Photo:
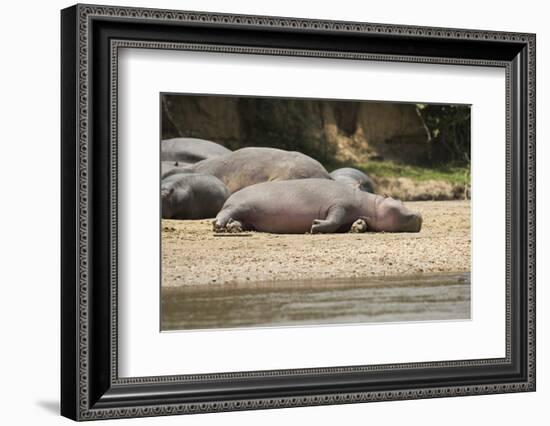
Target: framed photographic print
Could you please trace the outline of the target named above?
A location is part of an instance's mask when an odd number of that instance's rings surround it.
[[[133,417],[529,391],[535,391],[535,35],[517,33],[84,5],[77,5],[61,11],[62,47],[62,371],[61,414],[75,420]]]

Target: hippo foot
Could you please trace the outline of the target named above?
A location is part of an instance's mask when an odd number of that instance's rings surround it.
[[[215,221],[213,223],[213,231],[217,233],[239,233],[243,232],[243,227],[241,222],[232,219],[228,219],[230,220],[224,225],[222,225]]]
[[[241,222],[230,219],[227,224],[226,227],[226,232],[233,233],[238,233],[243,232],[243,227]]]
[[[224,232],[225,228],[216,221],[218,220],[213,220],[212,222],[212,226],[213,232],[217,233]]]
[[[333,220],[326,220],[317,219],[313,220],[310,232],[311,234],[328,233],[332,233],[336,232],[340,225],[339,223]]]
[[[357,219],[352,225],[349,231],[351,233],[363,233],[367,231],[367,223],[362,219]]]

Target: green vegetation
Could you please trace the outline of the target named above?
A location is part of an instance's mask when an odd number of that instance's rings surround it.
[[[418,112],[430,134],[430,141],[432,145],[431,161],[468,165],[470,162],[470,130],[471,114],[469,105],[424,104],[417,104],[416,107]]]
[[[356,166],[368,175],[383,177],[406,177],[417,181],[436,180],[446,181],[457,184],[470,184],[470,170],[469,166],[456,166],[446,165],[431,167],[426,167],[411,165],[405,165],[396,163],[389,161],[372,161],[368,163],[358,164]]]
[[[400,164],[390,161],[371,161],[367,163],[359,163],[351,165],[330,165],[328,170],[332,170],[339,167],[354,167],[361,170],[371,177],[405,177],[417,181],[436,180],[449,182],[453,184],[459,184],[470,185],[470,170],[469,166],[463,166],[443,165],[431,167],[425,167],[421,166]]]

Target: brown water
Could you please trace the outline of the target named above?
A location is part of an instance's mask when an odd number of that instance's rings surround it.
[[[366,279],[345,279],[298,281],[286,282],[282,281],[247,284],[232,284],[162,289],[161,331],[226,328],[358,323],[470,319],[470,273],[455,274],[436,274]]]

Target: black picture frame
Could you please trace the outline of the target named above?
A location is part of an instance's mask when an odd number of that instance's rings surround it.
[[[285,407],[529,391],[535,391],[535,34],[300,19],[88,5],[76,5],[61,11],[62,90],[61,147],[62,234],[61,326],[61,414],[75,420],[82,420]],[[505,358],[367,366],[329,366],[319,369],[285,370],[182,376],[119,378],[117,366],[117,246],[116,87],[116,51],[121,46],[167,49],[192,48],[198,50],[340,58],[492,66],[506,68],[506,200],[506,337]]]

